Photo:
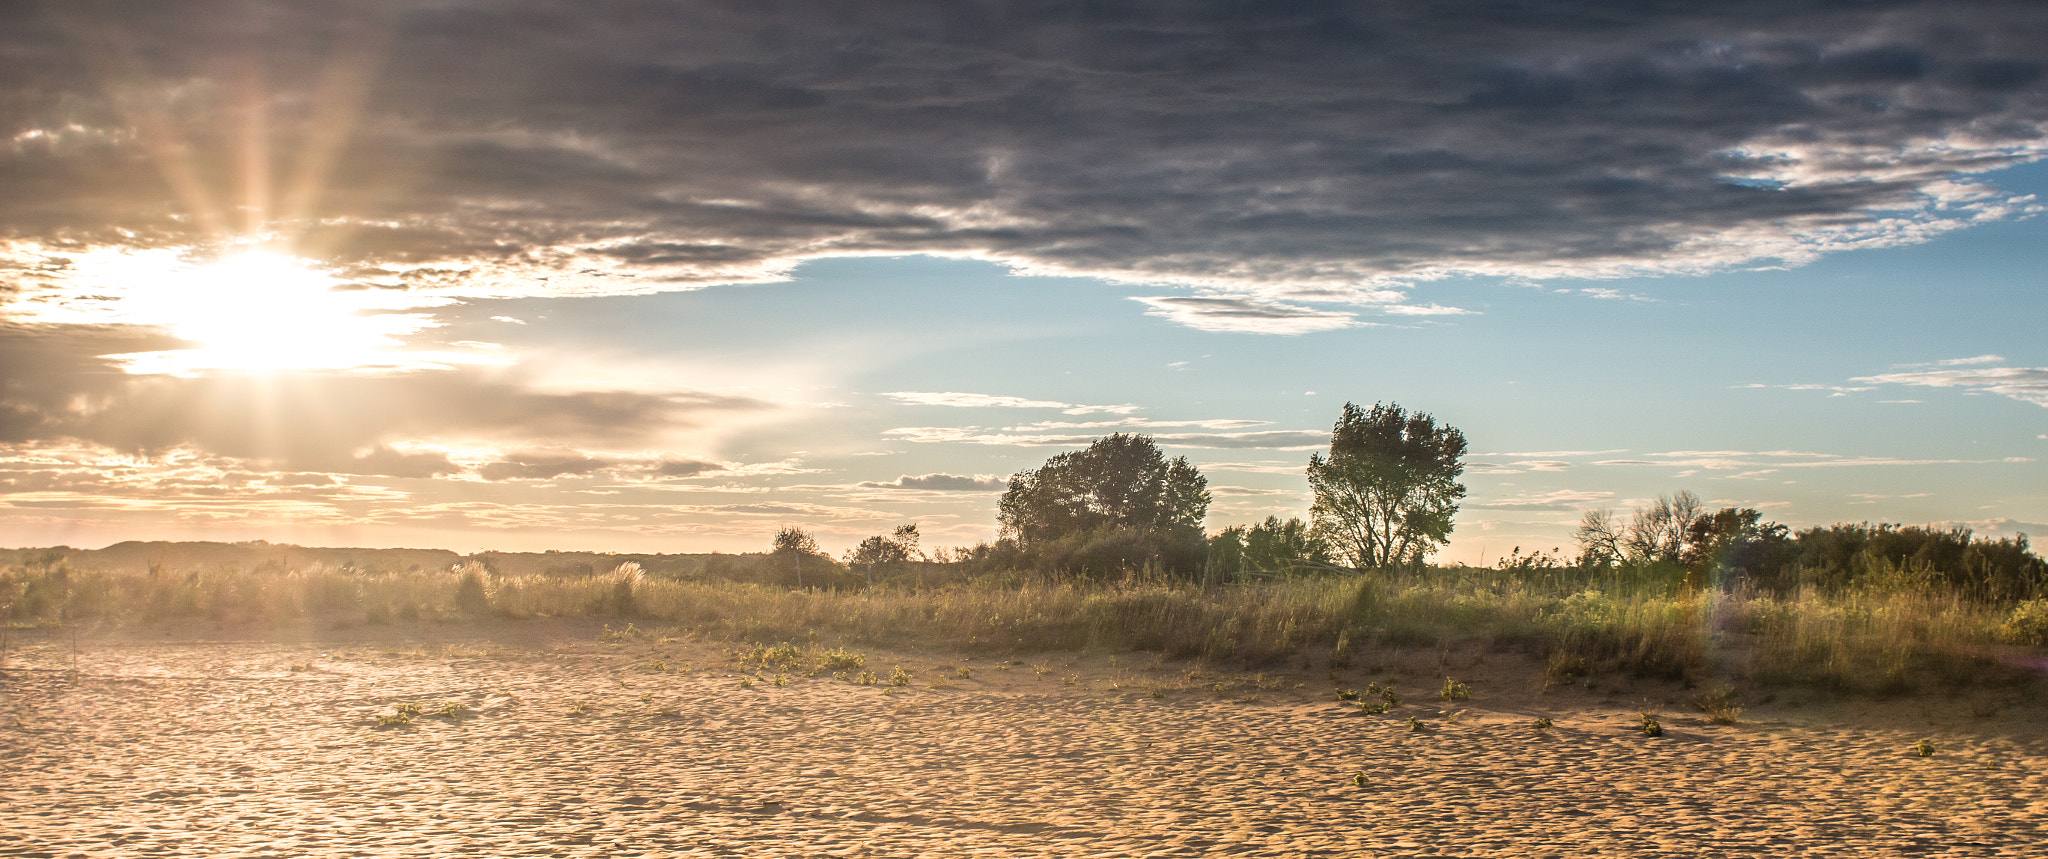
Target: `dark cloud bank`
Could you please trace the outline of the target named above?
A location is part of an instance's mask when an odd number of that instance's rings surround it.
[[[1953,177],[2035,158],[2044,151],[2048,5],[2018,2],[1430,3],[934,2],[184,3],[11,4],[0,14],[1,230],[16,240],[192,243],[243,215],[249,127],[265,127],[271,223],[303,231],[303,245],[371,276],[486,295],[557,290],[621,291],[752,276],[795,258],[846,252],[974,252],[1035,266],[1200,284],[1237,301],[1153,305],[1164,316],[1289,317],[1292,331],[1319,327],[1276,301],[1385,303],[1385,294],[1346,295],[1362,279],[1467,271],[1530,275],[1699,270],[1809,255],[1839,245],[1914,240],[1933,230],[2017,210],[1997,194],[1951,185]]]
[[[1449,313],[1385,285],[1456,271],[1530,276],[1691,271],[1804,258],[1835,248],[1900,242],[2033,206],[1962,178],[2048,153],[2048,5],[2037,2],[1412,3],[580,2],[105,2],[0,5],[0,319],[20,317],[30,294],[62,288],[72,258],[99,247],[206,248],[247,229],[278,233],[368,283],[473,296],[634,292],[765,276],[803,258],[858,252],[968,252],[1032,267],[1195,285],[1196,292],[1148,298],[1150,312],[1215,330],[1306,331],[1351,324],[1357,304],[1406,315]],[[175,347],[160,335],[112,329],[0,327],[0,444],[69,438],[142,454],[184,445],[297,471],[430,477],[462,470],[443,455],[393,449],[390,441],[443,435],[621,445],[705,413],[760,405],[697,394],[539,393],[515,379],[467,369],[376,378],[333,374],[274,391],[251,379],[128,377],[101,356]],[[538,451],[485,465],[482,477],[520,481],[592,473],[618,464],[581,454]],[[892,488],[988,489],[982,478],[901,477]],[[1212,447],[1275,446],[1279,435],[1171,436]],[[717,466],[679,460],[659,467],[662,477],[705,473]]]

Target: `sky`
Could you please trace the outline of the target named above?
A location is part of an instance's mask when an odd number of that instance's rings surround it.
[[[1799,528],[1855,520],[1962,526],[1991,537],[2048,533],[2048,8],[2034,0],[1822,3],[818,2],[96,2],[0,5],[0,546],[100,546],[128,539],[253,540],[329,545],[642,552],[759,551],[784,526],[807,528],[832,552],[914,521],[929,548],[989,541],[1007,477],[1112,432],[1144,433],[1208,477],[1211,529],[1309,513],[1305,465],[1346,403],[1395,402],[1466,433],[1468,493],[1441,559],[1488,564],[1513,551],[1564,549],[1583,510],[1627,510],[1680,489]]]

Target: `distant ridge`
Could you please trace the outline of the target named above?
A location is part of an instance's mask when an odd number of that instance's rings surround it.
[[[257,540],[246,542],[187,541],[125,541],[99,549],[80,549],[66,546],[0,549],[0,566],[64,564],[77,569],[146,572],[154,565],[166,571],[221,569],[283,571],[321,567],[333,569],[349,567],[368,572],[408,572],[446,569],[473,559],[504,575],[584,575],[606,573],[629,561],[651,574],[675,576],[698,574],[709,568],[716,570],[740,556],[716,553],[642,554],[591,552],[483,552],[468,556],[445,549],[310,547]]]
[[[153,564],[168,570],[219,569],[275,569],[281,571],[319,566],[333,568],[349,566],[372,572],[401,572],[447,568],[464,560],[462,554],[440,549],[320,548],[257,541],[228,543],[216,542],[126,541],[96,550],[67,547],[0,549],[0,561],[9,565],[34,564],[60,561],[75,568],[114,571],[148,571]]]

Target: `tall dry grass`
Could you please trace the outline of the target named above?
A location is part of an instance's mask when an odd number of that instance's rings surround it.
[[[1475,646],[1527,652],[1544,659],[1555,681],[1613,672],[1694,681],[1812,684],[1865,694],[1899,692],[1972,673],[1993,646],[2039,644],[2048,604],[1991,605],[1936,591],[1904,589],[1802,590],[1789,595],[1692,587],[1665,571],[1498,570],[1457,567],[1384,571],[1356,577],[1297,578],[1216,585],[1143,577],[1109,581],[1040,576],[855,590],[795,590],[762,584],[657,578],[628,563],[607,574],[577,577],[495,575],[480,565],[423,573],[376,573],[320,568],[279,573],[224,570],[136,573],[21,567],[0,571],[0,618],[17,625],[95,622],[130,624],[189,618],[255,625],[314,617],[337,623],[457,622],[472,618],[606,618],[667,625],[724,641],[771,642],[829,637],[872,646],[1014,652],[1108,649],[1257,665],[1292,659],[1321,660],[1340,669],[1356,654],[1382,648]]]

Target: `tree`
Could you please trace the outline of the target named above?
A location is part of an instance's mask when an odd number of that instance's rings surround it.
[[[1631,561],[1639,563],[1659,562],[1682,563],[1687,554],[1694,523],[1701,517],[1702,503],[1697,495],[1682,490],[1669,497],[1659,496],[1653,505],[1636,508],[1620,543],[1621,552]]]
[[[819,547],[814,537],[798,527],[790,526],[778,531],[772,541],[772,554],[780,556],[789,555],[814,555],[819,553]]]
[[[920,537],[916,524],[899,525],[889,536],[876,535],[865,539],[847,553],[847,563],[856,566],[890,566],[913,560],[923,560],[923,555],[918,546]]]
[[[1703,582],[1717,574],[1747,578],[1753,581],[1773,577],[1786,562],[1790,553],[1791,541],[1786,526],[1773,522],[1763,522],[1760,511],[1753,508],[1731,508],[1696,517],[1689,526],[1686,546],[1680,560],[1688,569],[1698,572]]]
[[[1316,533],[1325,539],[1333,555],[1355,567],[1377,567],[1420,560],[1448,539],[1459,499],[1467,492],[1458,480],[1467,446],[1463,432],[1447,425],[1439,427],[1432,416],[1419,412],[1411,415],[1397,404],[1375,404],[1369,411],[1347,402],[1333,429],[1329,455],[1312,454],[1307,472],[1314,499],[1311,512]]]
[[[1214,571],[1232,574],[1249,571],[1264,573],[1297,571],[1305,565],[1320,566],[1329,563],[1327,547],[1309,525],[1298,518],[1283,520],[1270,515],[1262,522],[1249,526],[1230,526],[1211,536],[1208,543],[1208,563]]]
[[[1244,562],[1248,568],[1274,571],[1288,569],[1304,562],[1311,564],[1326,564],[1328,560],[1327,546],[1308,524],[1295,517],[1283,521],[1274,516],[1269,516],[1262,522],[1251,527],[1245,536]]]
[[[1200,528],[1210,500],[1205,478],[1182,456],[1168,462],[1149,436],[1118,434],[1095,441],[1087,450],[1058,454],[1037,470],[1015,474],[999,503],[999,522],[1004,536],[1014,537],[1026,548],[1078,534],[1116,530],[1148,534]]]
[[[1119,434],[1096,440],[1087,449],[1059,454],[1034,471],[1015,473],[998,506],[1002,536],[1041,562],[1059,567],[1107,569],[1158,562],[1172,568],[1199,569],[1204,551],[1202,525],[1210,500],[1205,478],[1183,457],[1167,460],[1148,436]]]
[[[834,565],[830,556],[823,554],[812,535],[795,526],[779,529],[771,543],[771,570],[787,584],[803,587],[807,578],[815,585],[829,582],[834,572]]]
[[[1623,527],[1610,508],[1584,510],[1579,527],[1575,530],[1574,538],[1581,550],[1580,557],[1581,563],[1591,566],[1608,566],[1622,558]]]

